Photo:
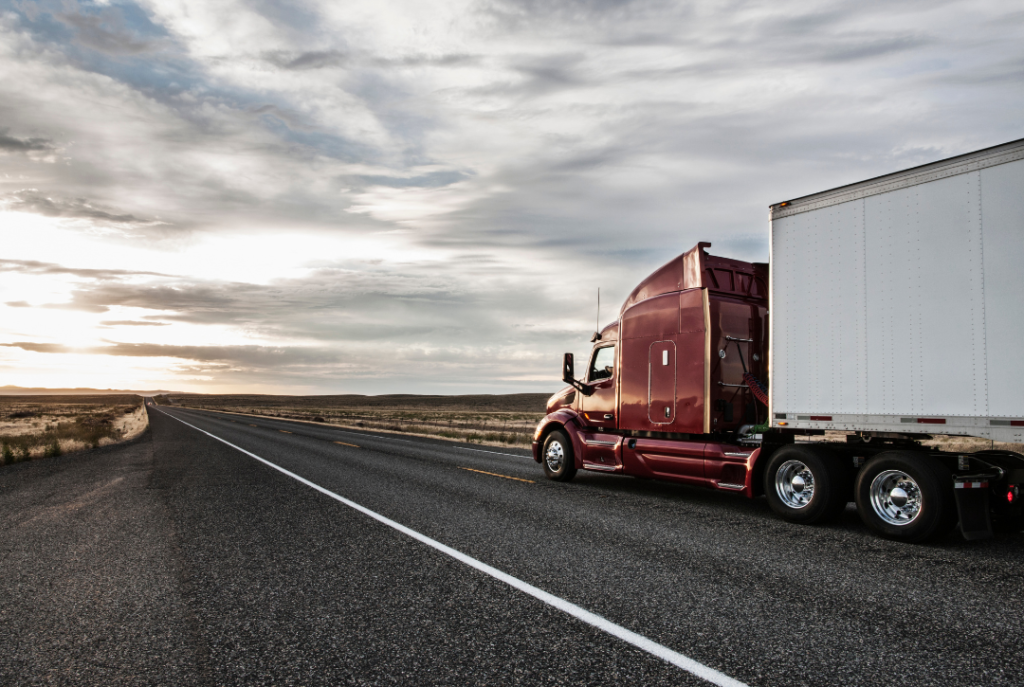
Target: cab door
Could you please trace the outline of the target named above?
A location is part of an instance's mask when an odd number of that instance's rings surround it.
[[[616,345],[603,345],[593,351],[585,382],[593,389],[592,395],[582,397],[581,405],[583,416],[587,426],[580,434],[584,445],[582,459],[584,469],[615,471],[621,470],[621,437],[609,431],[617,429],[616,406]]]
[[[587,373],[586,384],[594,390],[591,396],[583,396],[581,403],[584,419],[589,427],[610,430],[617,428],[615,388],[616,378],[616,348],[614,344],[597,347],[593,351]]]

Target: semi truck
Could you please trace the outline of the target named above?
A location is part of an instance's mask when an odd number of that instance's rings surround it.
[[[1024,529],[1024,455],[1000,445],[1024,441],[1024,139],[769,206],[769,263],[748,262],[712,255],[703,241],[650,274],[628,295],[615,320],[592,335],[593,348],[581,379],[577,379],[572,353],[564,355],[562,377],[568,386],[553,395],[532,439],[533,456],[551,480],[568,481],[580,470],[665,480],[766,499],[772,510],[787,521],[810,525],[838,517],[852,501],[867,527],[886,538],[916,542],[946,535],[957,527],[968,540]],[[938,450],[934,434],[974,437],[975,451]]]

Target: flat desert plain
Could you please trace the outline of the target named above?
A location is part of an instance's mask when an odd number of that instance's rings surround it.
[[[501,395],[418,395],[400,394],[373,396],[353,395],[315,396],[169,394],[156,397],[157,403],[197,409],[213,410],[327,423],[345,427],[431,436],[483,444],[526,447],[530,444],[533,431],[544,416],[545,404],[550,395],[545,392]]]

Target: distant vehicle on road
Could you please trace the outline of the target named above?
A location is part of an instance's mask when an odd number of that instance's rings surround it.
[[[570,386],[552,396],[533,438],[533,454],[552,480],[569,481],[579,469],[662,479],[766,498],[774,511],[787,520],[808,525],[838,515],[852,499],[866,525],[883,537],[916,542],[960,527],[966,539],[989,538],[994,530],[1023,530],[1024,455],[1008,450],[944,453],[921,445],[931,432],[1024,443],[1024,139],[782,203],[770,207],[770,266],[709,255],[703,242],[643,279],[625,301],[616,320],[593,335],[594,346],[583,379],[576,380],[572,353],[564,355],[563,378]],[[827,430],[847,430],[846,442],[796,441]]]

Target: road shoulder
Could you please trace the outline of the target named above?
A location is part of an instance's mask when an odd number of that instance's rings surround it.
[[[5,631],[5,648],[0,657],[0,684],[203,684],[205,651],[182,591],[177,538],[159,490],[152,488],[153,450],[149,433],[129,443],[8,467],[0,484],[0,557],[7,581],[0,589],[0,625]]]

